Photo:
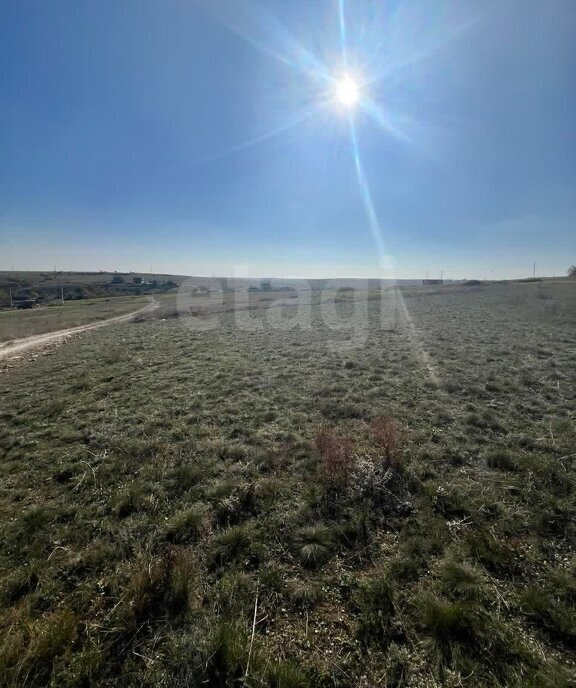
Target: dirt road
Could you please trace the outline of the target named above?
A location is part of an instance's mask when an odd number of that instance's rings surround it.
[[[0,360],[16,356],[28,350],[41,348],[67,338],[72,335],[98,329],[106,326],[130,321],[137,316],[152,312],[160,306],[160,303],[153,298],[145,307],[131,313],[79,326],[57,331],[32,336],[17,340],[4,344],[0,344]]]

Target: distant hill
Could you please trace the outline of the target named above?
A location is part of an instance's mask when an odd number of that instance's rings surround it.
[[[362,288],[377,289],[398,284],[405,286],[422,285],[422,280],[412,280],[340,278],[336,279],[313,279],[243,278],[211,277],[125,272],[92,271],[88,272],[70,271],[0,271],[0,306],[6,307],[10,302],[10,290],[15,301],[26,300],[39,303],[47,303],[60,299],[63,292],[65,300],[73,300],[87,298],[151,294],[167,291],[177,288],[185,281],[194,287],[215,290],[262,288],[276,290],[284,288],[300,289],[343,288]]]
[[[122,278],[125,284],[133,283],[134,278],[142,278],[143,282],[172,282],[178,286],[187,279],[194,285],[210,287],[214,280],[210,277],[144,273],[138,272],[114,272],[100,271],[96,272],[64,271],[0,271],[0,288],[12,287],[33,288],[58,287],[63,286],[64,288],[106,286],[112,284],[114,279]],[[264,276],[251,278],[214,277],[215,283],[221,287],[240,287],[259,286],[262,281],[269,281],[272,289],[282,286],[290,286],[294,288],[305,288],[311,285],[316,289],[328,283],[341,288],[359,286],[368,282],[371,288],[377,288],[382,284],[391,286],[396,282],[407,285],[421,284],[422,280],[416,279],[395,280],[391,279],[372,279],[366,280],[357,278],[311,279],[269,278]]]
[[[63,295],[66,300],[77,300],[87,298],[125,296],[158,293],[176,288],[186,278],[170,275],[153,275],[142,273],[78,272],[70,271],[62,272],[36,271],[0,271],[0,306],[8,306],[10,302],[10,291],[14,302],[47,303],[60,299]]]
[[[133,279],[140,277],[146,282],[159,281],[167,282],[171,281],[177,284],[181,283],[186,277],[171,275],[133,272],[125,273],[103,271],[99,272],[53,271],[0,271],[0,288],[10,287],[25,287],[29,288],[61,286],[66,287],[75,287],[80,286],[85,287],[111,285],[115,277],[122,277],[125,283],[133,283]]]

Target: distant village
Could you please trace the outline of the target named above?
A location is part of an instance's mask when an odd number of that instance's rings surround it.
[[[7,308],[26,309],[91,298],[142,295],[164,292],[175,288],[177,284],[169,279],[152,278],[131,273],[40,273],[34,276],[30,273],[23,277],[16,274],[12,277],[5,272],[0,284],[0,307]]]

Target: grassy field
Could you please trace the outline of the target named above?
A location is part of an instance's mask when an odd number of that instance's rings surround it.
[[[28,310],[16,310],[0,311],[0,343],[39,334],[61,330],[99,321],[133,312],[145,306],[148,302],[147,297],[117,297],[112,299],[89,299],[74,301],[67,301],[62,304],[40,307]]]
[[[0,686],[326,686],[570,686],[576,683],[576,483],[576,284],[561,282],[401,289],[400,297],[386,291],[387,318],[381,323],[379,294],[368,295],[369,325],[363,347],[334,346],[348,335],[323,325],[318,294],[310,293],[313,328],[281,330],[270,326],[270,302],[257,297],[248,313],[261,327],[237,328],[233,306],[221,307],[220,326],[203,332],[168,304],[154,317],[92,333],[0,377],[0,545]],[[339,313],[351,312],[350,293],[338,296]]]
[[[132,296],[155,295],[169,292],[187,278],[181,276],[161,275],[151,275],[142,273],[78,272],[0,271],[0,309],[8,309],[13,301],[15,306],[19,301],[29,300],[42,305],[57,305],[62,301],[91,299],[126,298]]]
[[[28,287],[40,290],[49,287],[59,290],[61,286],[68,290],[77,287],[104,286],[109,285],[115,276],[120,276],[129,284],[134,277],[142,277],[144,281],[158,280],[163,281],[171,280],[179,285],[186,277],[160,274],[138,273],[85,272],[61,271],[56,272],[50,271],[14,271],[0,270],[0,288],[11,287],[15,289],[19,287]]]

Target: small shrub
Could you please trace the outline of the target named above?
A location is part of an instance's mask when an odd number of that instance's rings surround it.
[[[269,507],[273,506],[282,490],[284,483],[277,478],[271,477],[262,477],[254,484],[254,490],[256,499],[261,508]]]
[[[354,468],[351,477],[351,495],[357,501],[370,504],[380,515],[395,515],[399,516],[409,514],[413,509],[408,488],[408,477],[399,463],[391,463],[386,460],[378,461],[368,456],[358,456],[354,464]]]
[[[262,593],[262,598],[275,605],[280,601],[284,594],[285,590],[285,575],[282,569],[273,563],[272,565],[260,567],[259,572],[259,580]]]
[[[220,500],[215,507],[215,516],[216,520],[219,525],[236,525],[250,517],[255,516],[258,512],[254,483],[239,486],[232,494]]]
[[[351,439],[337,434],[334,429],[328,426],[323,426],[317,431],[315,439],[316,447],[321,456],[320,472],[329,487],[337,489],[342,489],[346,487],[348,483],[354,460],[353,450],[354,446]]]
[[[405,441],[405,431],[401,424],[394,418],[385,416],[381,416],[374,419],[369,425],[369,429],[376,443],[384,452],[385,458],[389,463],[398,461]]]

